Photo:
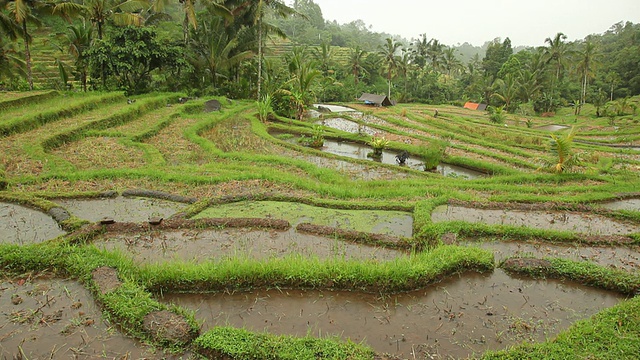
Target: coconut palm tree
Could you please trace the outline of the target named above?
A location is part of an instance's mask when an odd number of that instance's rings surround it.
[[[443,51],[444,45],[440,43],[437,39],[431,39],[428,44],[427,51],[427,57],[429,60],[431,65],[434,70],[439,72],[442,66]]]
[[[584,44],[582,50],[578,52],[579,60],[577,65],[577,69],[581,79],[581,104],[584,104],[586,100],[586,96],[587,88],[589,84],[589,80],[595,77],[595,70],[599,64],[598,61],[599,54],[595,43],[588,39]]]
[[[40,21],[36,16],[37,11],[47,7],[46,4],[36,0],[9,0],[6,5],[6,9],[8,13],[7,17],[20,28],[20,34],[24,41],[25,47],[25,62],[27,73],[27,80],[29,85],[29,89],[33,91],[33,84],[32,65],[30,49],[30,44],[32,40],[28,30],[27,23],[33,23],[39,25]],[[4,29],[4,23],[8,20],[2,20]]]
[[[242,51],[238,51],[239,41],[237,36],[232,37],[225,31],[224,20],[219,17],[211,17],[207,21],[203,22],[201,27],[194,31],[194,36],[191,40],[194,50],[206,64],[207,68],[211,75],[212,85],[215,88],[220,77],[226,77],[225,72],[232,67],[253,56],[252,52],[248,50]]]
[[[356,46],[356,48],[352,49],[349,58],[349,69],[350,73],[354,76],[354,86],[358,84],[361,73],[366,71],[363,65],[367,52],[363,50],[360,46]]]
[[[447,47],[443,52],[442,61],[442,68],[446,71],[448,76],[452,77],[454,73],[456,73],[464,69],[462,62],[457,58],[455,52],[457,50],[451,47]]]
[[[81,84],[83,91],[87,92],[87,87],[88,65],[85,53],[90,47],[93,41],[93,26],[83,21],[81,24],[71,25],[67,28],[71,31],[66,34],[68,45],[68,51],[75,59],[75,64],[76,70],[80,77]]]
[[[6,41],[4,37],[0,36],[0,84],[1,86],[4,79],[11,80],[19,74],[24,75],[25,73],[25,63],[19,55],[15,47],[15,42],[11,41]]]
[[[403,45],[399,42],[395,42],[390,38],[386,38],[386,44],[378,46],[378,52],[382,57],[386,75],[388,82],[388,97],[391,98],[391,84],[392,76],[394,71],[398,66],[398,58],[396,55],[397,49]]]

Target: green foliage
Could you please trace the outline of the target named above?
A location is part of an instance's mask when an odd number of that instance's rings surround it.
[[[436,168],[440,163],[445,153],[448,146],[445,142],[433,142],[428,145],[421,145],[418,150],[418,154],[424,162],[425,170],[431,170]]]
[[[309,336],[300,338],[289,336],[280,336],[263,333],[253,333],[246,330],[226,327],[216,327],[199,337],[194,343],[199,353],[209,358],[231,358],[240,360],[261,359],[300,360],[331,359],[340,360],[338,359],[367,360],[372,359],[375,354],[372,349],[352,342],[341,342],[337,339],[320,339]]]
[[[256,102],[256,105],[258,109],[258,117],[262,122],[266,122],[268,119],[269,114],[273,111],[272,108],[272,97],[268,94],[264,95],[261,100]]]
[[[563,135],[550,134],[551,138],[549,148],[554,157],[552,160],[544,160],[541,169],[546,169],[559,174],[561,173],[570,172],[574,167],[579,166],[582,162],[581,156],[578,154],[573,152],[573,140],[576,134],[577,128],[573,126],[570,131]]]
[[[490,114],[489,119],[494,123],[499,124],[503,124],[506,118],[506,115],[504,110],[504,106],[497,107],[491,106],[488,109]]]
[[[324,136],[325,130],[323,126],[318,125],[314,125],[311,136],[307,137],[303,135],[298,141],[305,146],[316,148],[321,148],[324,144]]]
[[[384,136],[380,137],[373,136],[367,144],[372,147],[373,151],[372,155],[371,156],[375,158],[378,158],[382,156],[382,151],[388,146],[389,142]]]
[[[151,89],[152,81],[152,75],[157,69],[169,72],[177,71],[183,64],[184,60],[180,48],[157,40],[155,31],[151,28],[126,27],[117,29],[108,40],[98,40],[94,46],[86,54],[94,77],[99,77],[102,70],[102,65],[106,64],[106,76],[113,76],[117,86],[128,94],[138,94],[147,92]]]

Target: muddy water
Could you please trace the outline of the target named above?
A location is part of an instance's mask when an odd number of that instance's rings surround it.
[[[65,233],[54,219],[48,215],[39,211],[15,204],[5,203],[0,203],[0,243],[27,244],[37,243],[52,239]]]
[[[450,279],[422,290],[388,297],[382,299],[374,295],[345,292],[283,290],[245,292],[233,294],[166,294],[162,301],[174,303],[196,311],[196,318],[204,322],[204,329],[228,325],[277,334],[327,336],[334,335],[357,342],[364,342],[380,353],[389,353],[408,358],[438,358],[438,355],[460,358],[490,350],[502,349],[522,341],[543,341],[569,326],[573,322],[590,316],[605,308],[615,305],[622,297],[611,293],[553,280],[526,280],[509,277],[499,269],[492,274],[483,275],[472,273]]]
[[[541,243],[505,242],[496,241],[484,242],[472,242],[461,242],[460,245],[472,246],[494,251],[495,259],[499,262],[509,257],[516,256],[532,256],[537,258],[552,257],[564,258],[576,261],[589,261],[603,266],[631,271],[640,271],[640,248],[636,247],[632,248],[622,247],[607,247],[564,245]]]
[[[628,199],[626,200],[622,200],[611,202],[601,204],[602,207],[613,210],[621,210],[636,211],[640,211],[640,199]]]
[[[334,227],[342,229],[383,234],[401,237],[412,237],[413,218],[411,213],[396,211],[368,210],[346,210],[317,207],[299,203],[268,201],[245,201],[210,207],[193,218],[208,218],[229,217],[233,218],[244,217],[271,218],[288,220],[294,228],[299,223],[304,222]]]
[[[85,199],[59,199],[54,201],[73,215],[86,220],[93,222],[99,221],[106,217],[111,218],[118,222],[145,222],[151,217],[159,216],[157,217],[167,218],[184,208],[184,204],[159,199],[145,198],[119,197],[115,198]]]
[[[243,229],[225,229],[223,230],[196,230],[156,232],[134,235],[118,235],[110,234],[94,241],[97,247],[109,250],[119,250],[130,256],[139,264],[162,263],[177,261],[203,262],[209,260],[218,260],[235,257],[257,259],[280,258],[284,256],[296,256],[325,259],[388,261],[406,255],[406,252],[358,244],[307,234],[296,233],[294,229],[287,231],[267,231]]]
[[[472,223],[483,223],[493,225],[504,225],[563,231],[569,231],[593,235],[626,235],[640,231],[640,226],[622,223],[597,215],[564,211],[532,211],[510,210],[478,209],[447,205],[436,207],[432,213],[432,222],[455,221],[464,221]]]
[[[332,154],[356,159],[367,160],[373,160],[368,154],[372,152],[372,148],[366,145],[362,144],[325,139],[324,146],[319,150]],[[445,176],[467,179],[473,179],[487,175],[480,172],[454,165],[440,163],[435,171]],[[383,150],[382,157],[378,160],[374,160],[386,164],[397,165],[396,156],[401,152],[395,151]],[[423,160],[411,155],[406,161],[406,166],[412,169],[421,171],[425,169]],[[295,143],[299,142],[297,138],[286,140]]]
[[[152,349],[126,337],[111,325],[102,320],[102,315],[88,291],[74,281],[38,279],[26,282],[17,280],[11,281],[0,279],[0,359],[96,359],[100,358],[111,359],[160,359],[166,357]],[[25,356],[18,358],[20,346]]]
[[[555,132],[567,129],[569,129],[569,126],[564,125],[560,125],[552,124],[553,125],[548,125],[536,127],[535,129],[545,131]]]

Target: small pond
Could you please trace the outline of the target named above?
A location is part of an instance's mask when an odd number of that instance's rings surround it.
[[[136,263],[143,264],[177,261],[199,263],[211,260],[221,260],[229,258],[244,258],[260,260],[292,256],[325,259],[376,261],[389,261],[409,254],[402,251],[360,244],[308,234],[298,233],[293,229],[286,231],[273,231],[228,228],[219,230],[191,230],[152,232],[137,234],[107,234],[93,242],[96,246],[108,250],[118,250],[132,257]]]
[[[46,241],[65,234],[56,221],[50,216],[40,211],[19,205],[8,203],[0,203],[0,243],[11,243],[20,245],[38,243]]]
[[[174,359],[179,357],[168,354],[163,354],[124,335],[103,318],[102,310],[94,301],[90,292],[75,281],[56,279],[13,280],[0,279],[0,312],[2,319],[0,329],[0,359]],[[21,348],[24,358],[20,353]]]
[[[552,125],[548,125],[536,127],[534,129],[540,130],[544,131],[555,132],[571,128],[568,126],[564,125],[550,124]]]
[[[349,210],[325,208],[290,202],[266,201],[243,201],[210,207],[193,218],[217,218],[221,217],[242,218],[266,218],[283,219],[289,221],[293,227],[303,222],[349,230],[390,235],[400,237],[412,237],[413,231],[413,218],[411,213],[399,211],[367,210]]]
[[[331,118],[320,121],[318,121],[314,124],[325,126],[342,131],[354,134],[361,134],[374,135],[380,132],[380,131],[374,128],[365,125],[361,125],[356,122],[348,120],[341,118]]]
[[[79,218],[93,222],[99,221],[106,217],[111,218],[118,222],[146,222],[151,217],[158,217],[167,218],[184,208],[185,204],[158,199],[148,198],[124,197],[118,197],[114,198],[80,199],[60,199],[52,200],[71,213]]]
[[[464,358],[490,350],[503,349],[523,341],[536,342],[550,338],[576,321],[589,317],[601,310],[617,304],[623,297],[613,293],[555,280],[536,280],[512,278],[499,269],[490,274],[469,273],[453,277],[424,289],[381,298],[377,295],[341,291],[265,290],[228,294],[165,294],[161,301],[176,304],[195,311],[196,320],[203,321],[203,331],[216,326],[244,327],[252,331],[299,336],[311,335],[320,337],[333,336],[367,344],[379,353],[388,353],[404,358]]]
[[[458,206],[444,205],[434,209],[432,216],[432,222],[455,221],[465,221],[471,223],[481,223],[493,225],[504,225],[562,231],[568,231],[592,235],[626,235],[640,231],[639,226],[618,222],[599,215],[561,211],[535,211],[513,210],[479,209]]]

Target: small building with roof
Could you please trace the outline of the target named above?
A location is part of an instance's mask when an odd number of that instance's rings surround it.
[[[362,101],[367,105],[378,106],[392,106],[393,104],[386,95],[378,95],[366,93],[363,93],[359,99],[357,100]]]

